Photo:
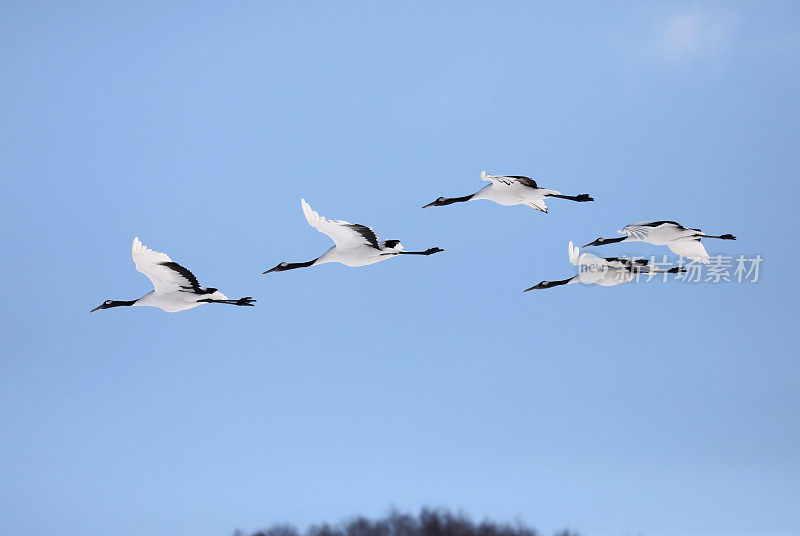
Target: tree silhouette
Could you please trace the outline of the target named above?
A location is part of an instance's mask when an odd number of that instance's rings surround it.
[[[293,525],[279,524],[251,534],[251,536],[540,536],[536,530],[518,522],[513,525],[484,520],[477,525],[463,513],[454,514],[446,509],[435,509],[423,508],[417,516],[404,513],[392,509],[387,516],[373,521],[362,516],[355,517],[334,525],[326,523],[310,526],[303,534]],[[566,530],[558,531],[554,536],[581,536],[577,532]],[[242,532],[237,530],[235,534],[245,536]]]

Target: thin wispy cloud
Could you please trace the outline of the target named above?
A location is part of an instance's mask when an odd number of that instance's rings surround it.
[[[658,22],[652,44],[654,51],[663,58],[674,61],[685,61],[712,57],[721,54],[731,46],[737,18],[733,13],[724,10],[693,7],[671,12],[667,14]]]

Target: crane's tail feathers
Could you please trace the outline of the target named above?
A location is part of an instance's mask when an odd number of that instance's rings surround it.
[[[536,200],[538,201],[534,201],[526,203],[528,206],[544,213],[547,213],[548,211],[547,207],[543,200]]]
[[[577,266],[579,259],[579,248],[574,245],[571,240],[568,247],[569,253],[569,259],[572,264]]]

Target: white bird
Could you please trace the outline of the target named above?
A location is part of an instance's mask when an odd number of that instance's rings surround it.
[[[621,257],[615,257],[601,258],[589,253],[580,253],[578,247],[574,247],[573,243],[569,241],[569,258],[571,263],[579,268],[578,274],[566,279],[554,281],[545,280],[523,291],[543,289],[579,282],[604,286],[613,286],[633,280],[638,274],[647,273],[673,273],[686,272],[685,268],[675,267],[665,270],[660,269],[649,266],[649,261],[645,259],[633,259]]]
[[[310,225],[331,238],[335,245],[319,257],[310,261],[294,263],[283,262],[263,273],[288,270],[318,265],[331,262],[337,262],[352,267],[358,267],[368,265],[400,255],[430,255],[444,250],[437,247],[418,252],[404,251],[399,240],[391,240],[379,241],[378,236],[372,229],[360,224],[354,224],[340,220],[329,220],[321,216],[311,208],[305,200],[301,198],[301,206],[306,219]]]
[[[242,306],[251,306],[257,300],[247,297],[236,300],[230,300],[215,288],[201,287],[196,277],[186,268],[174,262],[164,253],[151,250],[142,244],[137,236],[132,243],[132,256],[136,269],[148,277],[154,286],[154,290],[135,300],[108,300],[89,312],[121,306],[153,306],[168,312],[177,312],[193,308],[206,303],[221,303]]]
[[[660,246],[668,246],[671,251],[676,254],[704,264],[709,264],[709,255],[701,242],[701,238],[714,238],[726,240],[737,240],[732,234],[714,235],[707,235],[699,229],[687,228],[674,221],[652,221],[635,223],[627,225],[617,232],[626,236],[615,238],[599,238],[583,247],[605,245],[610,243],[638,241]]]
[[[552,197],[581,202],[595,201],[589,194],[582,194],[575,196],[563,195],[559,191],[538,187],[536,181],[528,177],[509,175],[490,175],[483,171],[481,171],[481,180],[491,182],[476,193],[461,197],[448,198],[441,197],[423,207],[448,205],[454,203],[482,199],[489,200],[505,206],[520,205],[526,205],[543,212],[547,213],[548,209],[544,202],[545,198]]]

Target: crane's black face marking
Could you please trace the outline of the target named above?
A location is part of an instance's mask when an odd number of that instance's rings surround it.
[[[105,309],[122,306],[131,306],[138,300],[122,301],[110,300],[106,300],[99,306],[91,310],[90,313],[101,309]]]
[[[527,292],[531,290],[536,290],[549,288],[550,286],[550,281],[542,281],[541,282],[534,286],[524,290],[523,292]]]
[[[422,208],[426,208],[432,206],[442,206],[446,204],[447,198],[443,197],[440,197],[435,200],[434,201],[423,206],[422,207]]]
[[[475,194],[471,194],[466,196],[452,198],[440,197],[434,201],[430,203],[423,206],[422,208],[426,208],[430,206],[442,206],[451,204],[459,202],[464,202],[470,200]]]
[[[299,268],[308,267],[312,265],[318,259],[314,259],[307,262],[294,263],[282,262],[276,266],[262,273],[267,274],[273,272],[284,271]]]
[[[616,238],[603,238],[601,237],[590,243],[586,244],[581,247],[598,246],[624,241],[627,237],[627,236]]]
[[[564,285],[570,282],[574,278],[568,278],[568,279],[557,281],[549,281],[545,280],[541,282],[534,286],[524,290],[523,292],[527,292],[533,290],[545,289],[557,286]]]

